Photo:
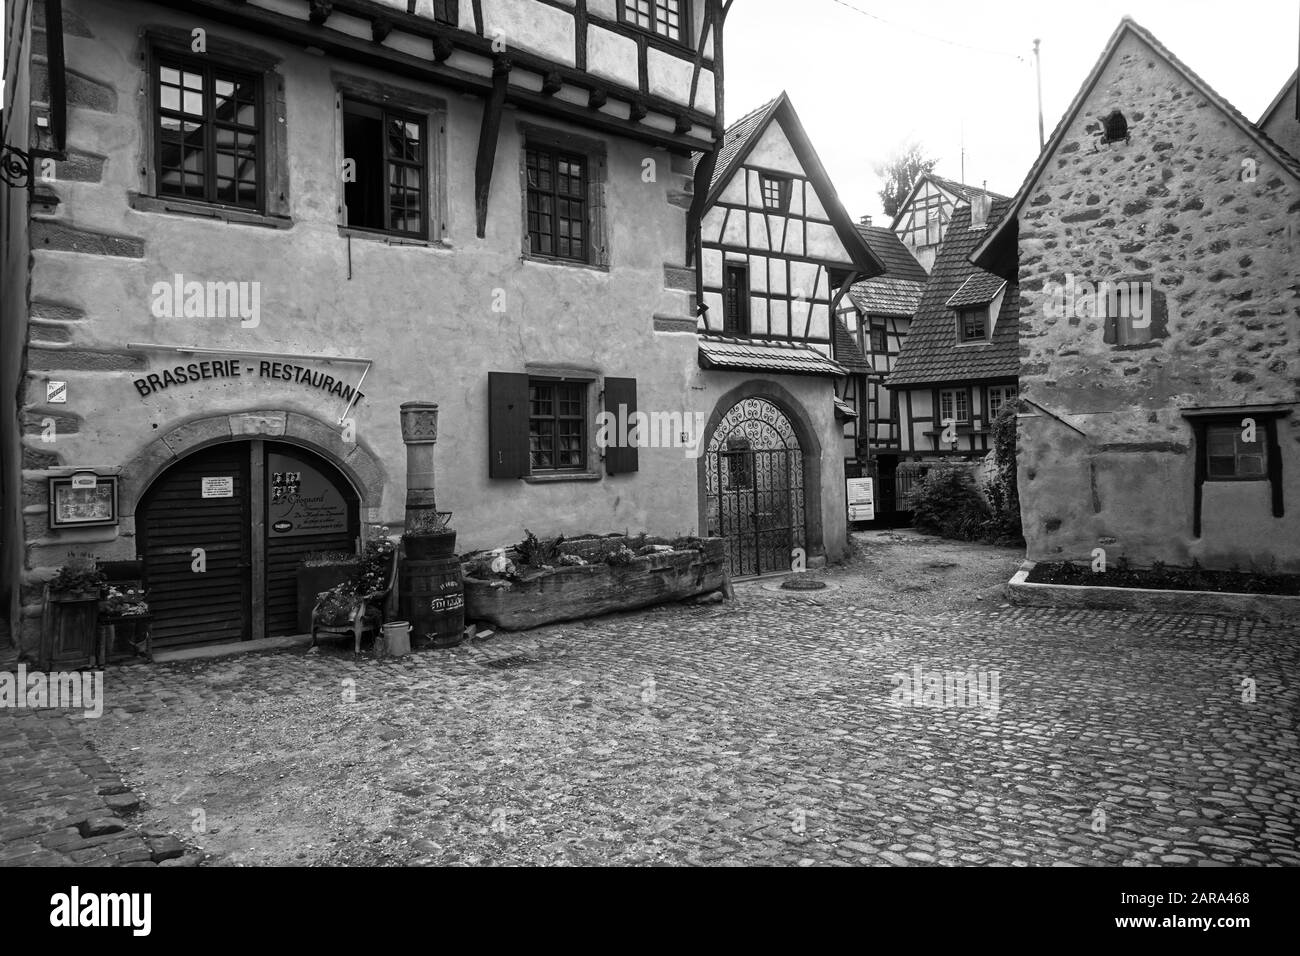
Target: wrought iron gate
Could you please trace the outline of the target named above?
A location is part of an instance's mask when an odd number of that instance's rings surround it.
[[[717,426],[709,445],[706,482],[709,534],[726,538],[731,572],[733,576],[764,574],[790,569],[792,549],[805,547],[803,466],[802,453],[788,419],[776,405],[760,399],[747,399],[734,406]]]

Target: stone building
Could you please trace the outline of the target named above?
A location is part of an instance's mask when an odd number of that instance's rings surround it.
[[[836,335],[836,310],[853,280],[883,273],[884,267],[848,217],[788,97],[784,93],[729,126],[719,152],[700,161],[710,186],[702,196],[699,242],[699,372],[690,383],[710,413],[700,465],[700,527],[728,540],[732,574],[744,575],[789,569],[792,549],[801,547],[809,556],[835,558],[844,552],[847,516],[842,421],[853,412],[840,398],[840,389],[861,357],[850,340]]]
[[[1001,221],[972,254],[975,262],[1020,285],[1020,386],[1031,405],[1020,421],[1019,486],[1030,559],[1087,561],[1101,547],[1111,562],[1125,556],[1135,565],[1200,563],[1208,568],[1300,572],[1300,353],[1296,339],[1300,321],[1300,163],[1222,98],[1142,27],[1125,18],[1114,34]]]
[[[667,535],[697,530],[698,467],[684,446],[699,436],[672,432],[660,446],[601,445],[596,413],[623,408],[691,421],[716,394],[700,395],[691,246],[692,154],[711,152],[722,135],[722,2],[671,0],[631,5],[612,0],[195,0],[181,4],[127,0],[14,0],[6,5],[6,144],[37,157],[31,189],[10,188],[4,202],[3,567],[14,631],[25,648],[36,639],[42,584],[72,551],[145,562],[160,645],[254,638],[293,631],[294,567],[307,550],[351,547],[365,522],[400,528],[405,490],[398,406],[413,399],[439,402],[438,506],[453,513],[461,551],[510,544],[524,535],[632,529]]]

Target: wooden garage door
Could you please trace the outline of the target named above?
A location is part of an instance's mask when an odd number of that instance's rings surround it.
[[[248,632],[252,565],[248,443],[232,443],[190,455],[168,469],[149,490],[136,514],[140,553],[144,555],[150,605],[154,615],[153,644],[159,647],[243,640]],[[205,568],[197,571],[195,549],[202,549]]]

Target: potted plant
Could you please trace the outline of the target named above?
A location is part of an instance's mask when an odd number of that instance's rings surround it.
[[[377,630],[385,621],[385,608],[394,582],[393,561],[395,546],[385,535],[367,541],[362,555],[351,565],[353,572],[348,578],[317,594],[311,614],[310,627],[314,646],[318,632],[335,633],[353,633],[355,639],[354,654],[359,652],[362,632],[367,629]]]
[[[85,601],[89,600],[98,602],[106,578],[91,555],[69,555],[69,561],[60,568],[49,584],[51,600],[69,602]]]
[[[409,514],[403,540],[406,557],[411,560],[422,561],[453,557],[455,553],[456,532],[447,527],[453,513],[423,510]]]
[[[48,584],[48,601],[43,619],[42,636],[38,657],[39,666],[46,670],[67,669],[93,665],[97,654],[99,601],[106,578],[91,555],[71,555]]]
[[[361,558],[351,551],[324,550],[308,552],[301,561],[297,569],[297,607],[300,630],[305,633],[310,629],[312,609],[319,594],[332,588],[336,585],[350,580],[357,574]]]

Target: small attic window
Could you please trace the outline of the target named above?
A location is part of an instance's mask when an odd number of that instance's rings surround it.
[[[1115,109],[1103,122],[1102,143],[1109,143],[1123,140],[1127,141],[1129,137],[1128,123],[1123,113]]]

